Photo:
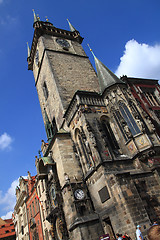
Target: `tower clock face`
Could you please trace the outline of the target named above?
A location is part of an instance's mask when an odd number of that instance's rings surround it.
[[[85,195],[83,190],[81,189],[76,189],[74,193],[74,195],[77,200],[81,200],[84,199]]]
[[[61,39],[57,38],[56,41],[61,47],[68,48],[70,47],[70,45],[68,41],[64,39]]]

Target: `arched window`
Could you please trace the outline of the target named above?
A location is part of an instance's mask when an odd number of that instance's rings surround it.
[[[133,136],[141,132],[134,119],[132,115],[127,107],[124,103],[120,103],[119,106],[120,111],[129,128]]]
[[[119,146],[116,139],[111,127],[109,122],[106,118],[102,118],[101,123],[102,123],[102,127],[105,133],[107,138],[106,139],[107,143],[110,145],[113,150],[119,149]]]

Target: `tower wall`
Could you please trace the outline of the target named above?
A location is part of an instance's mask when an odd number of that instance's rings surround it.
[[[51,121],[54,115],[59,126],[62,122],[63,115],[69,104],[73,96],[77,90],[90,91],[95,91],[99,92],[98,78],[91,64],[82,47],[78,42],[74,41],[68,40],[70,47],[67,51],[58,45],[56,41],[57,37],[45,35],[38,39],[37,49],[39,53],[39,62],[38,66],[34,60],[33,70],[34,76],[36,82],[36,86],[43,115],[43,108],[46,107],[50,119]],[[46,100],[43,91],[43,85],[45,81],[48,89],[48,97]]]

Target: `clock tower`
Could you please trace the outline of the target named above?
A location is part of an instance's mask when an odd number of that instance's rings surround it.
[[[74,95],[77,90],[94,91],[99,91],[98,80],[95,72],[92,66],[81,45],[83,39],[80,34],[77,30],[71,31],[64,30],[54,27],[52,23],[48,22],[43,22],[35,15],[33,27],[35,28],[34,33],[32,45],[31,50],[28,57],[28,69],[33,71],[34,76],[35,80],[35,85],[37,89],[39,99],[43,117],[45,122],[45,114],[44,107],[51,122],[55,120],[59,129],[63,124],[63,116],[70,102]]]
[[[64,116],[77,91],[99,92],[99,85],[97,75],[81,45],[83,39],[78,31],[69,23],[71,29],[69,31],[57,28],[51,23],[47,21],[42,21],[34,14],[34,34],[31,49],[31,51],[28,46],[28,69],[33,71],[35,82],[48,140],[48,146],[43,153],[43,158],[36,162],[37,172],[41,176],[41,166],[46,158],[50,157],[54,163],[54,168],[52,164],[48,170],[47,194],[49,201],[50,211],[47,216],[48,222],[49,220],[53,226],[52,238],[57,240],[60,239],[97,239],[103,232],[98,215],[95,211],[83,178],[83,173],[78,158],[75,144],[72,139],[69,128],[65,120]]]

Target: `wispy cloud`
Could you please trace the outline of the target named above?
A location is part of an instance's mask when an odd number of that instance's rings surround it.
[[[3,207],[3,211],[8,212],[3,216],[2,217],[3,219],[7,218],[11,218],[13,211],[16,201],[15,191],[16,187],[19,183],[19,179],[17,179],[12,182],[10,187],[4,195],[1,190],[0,193],[0,205],[4,206]]]
[[[12,217],[12,215],[13,211],[10,211],[6,213],[7,214],[0,217],[4,220],[7,219],[11,219]]]
[[[0,25],[3,26],[7,26],[5,25],[9,26],[17,23],[17,18],[15,17],[13,17],[9,15],[5,16],[4,18],[0,17]],[[0,5],[3,1],[4,0],[0,0]]]
[[[4,0],[0,0],[0,5],[3,1]]]
[[[125,50],[123,55],[120,59],[120,63],[115,73],[119,76],[126,75],[129,77],[138,77],[145,78],[160,79],[160,44],[159,44],[152,46],[149,45],[144,43],[138,43],[135,39],[128,41],[125,46]]]
[[[6,150],[4,149],[10,150],[11,148],[11,144],[13,141],[12,137],[5,132],[6,133],[3,133],[0,137],[0,150]]]
[[[15,192],[16,188],[19,184],[19,178],[15,180],[11,183],[11,185],[8,190],[4,193],[1,191],[0,192],[0,207],[4,213],[5,211],[5,215],[1,216],[2,219],[7,219],[12,217],[12,213],[13,213],[16,202],[16,197]],[[23,176],[24,179],[27,179],[27,176]]]

